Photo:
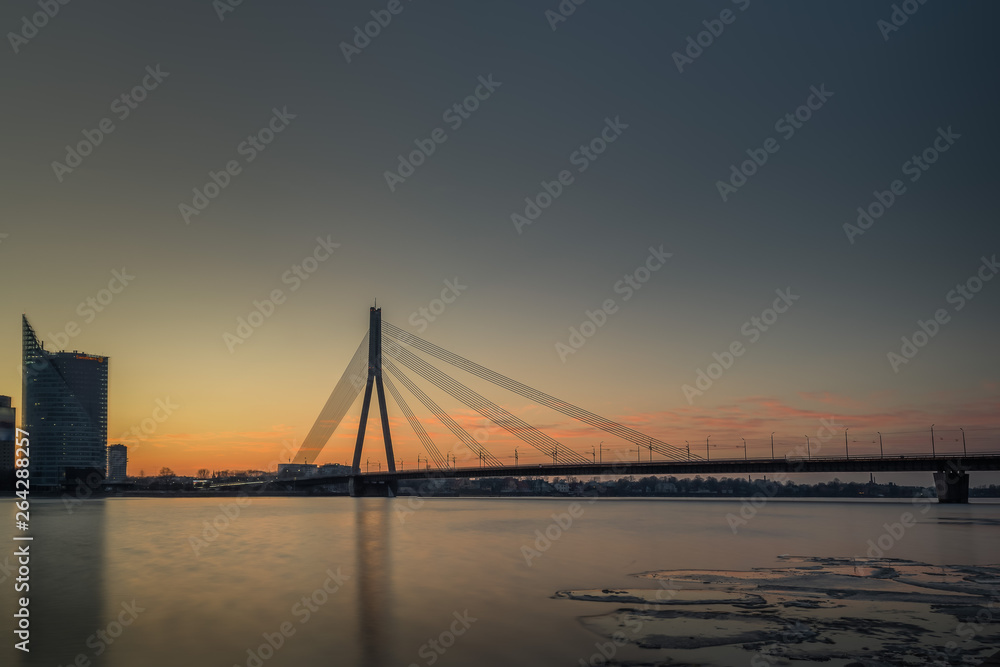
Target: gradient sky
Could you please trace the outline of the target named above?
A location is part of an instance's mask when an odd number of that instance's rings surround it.
[[[761,455],[772,430],[784,454],[832,417],[870,448],[874,432],[915,431],[889,443],[895,452],[929,446],[929,425],[938,424],[953,447],[958,428],[1000,427],[999,280],[991,281],[957,313],[945,296],[1000,250],[996,197],[998,118],[996,2],[927,2],[886,40],[877,25],[894,11],[890,2],[586,2],[553,30],[545,14],[558,2],[411,2],[348,64],[340,46],[386,2],[247,1],[220,20],[210,0],[146,4],[120,1],[67,4],[25,44],[0,46],[3,196],[0,204],[0,267],[4,285],[0,325],[0,389],[20,405],[20,313],[26,313],[49,350],[59,348],[52,336],[74,321],[81,330],[65,347],[111,356],[109,439],[152,417],[159,398],[180,406],[130,448],[130,471],[269,468],[302,440],[365,332],[369,307],[377,297],[385,319],[506,375],[673,443],[719,441],[718,456],[743,454],[734,447],[745,436]],[[601,441],[624,452],[627,444],[569,424],[558,415],[472,382],[489,396],[582,452]],[[177,207],[234,158],[243,171],[188,225]],[[510,216],[566,168],[575,180],[533,224],[517,232]],[[724,203],[715,184],[771,136],[781,148]],[[276,288],[288,298],[245,343],[230,352],[222,337]],[[562,361],[555,345],[609,297],[620,307],[582,348]],[[383,173],[440,126],[449,138],[392,192]],[[843,227],[897,178],[907,191],[852,245]],[[951,318],[911,361],[894,371],[886,357],[941,307]],[[52,165],[107,116],[116,127],[74,171],[57,180]],[[747,351],[691,405],[681,390],[736,340]],[[582,174],[569,162],[573,152],[599,134],[608,117],[629,125]],[[672,57],[727,8],[736,19],[680,73]],[[628,302],[613,287],[660,246],[673,255]],[[961,137],[914,183],[900,169],[948,127]],[[294,293],[281,276],[313,251],[320,236],[341,245]],[[268,123],[276,107],[296,118],[249,164],[237,146]],[[754,342],[740,331],[787,287],[801,298]],[[501,84],[456,131],[441,116],[489,76]],[[110,106],[156,66],[170,74],[123,120]],[[806,102],[813,85],[834,94],[788,139],[774,123]],[[76,309],[124,268],[135,279],[90,321]],[[455,279],[468,288],[424,331],[409,319]],[[356,406],[319,462],[348,460],[360,410]],[[0,8],[2,32],[19,31],[36,2],[10,0]],[[412,465],[420,447],[393,405],[398,457]],[[487,446],[506,459],[514,445],[494,430]],[[976,447],[998,449],[995,431],[977,434]],[[375,467],[381,439],[374,427],[366,452]],[[482,420],[452,402],[446,405],[474,427]],[[443,452],[454,438],[435,438]]]

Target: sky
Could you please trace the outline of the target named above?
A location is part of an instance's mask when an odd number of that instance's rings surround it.
[[[995,350],[1000,321],[997,208],[997,5],[986,1],[893,3],[611,2],[282,2],[69,3],[41,19],[36,2],[11,0],[0,7],[0,76],[3,80],[0,221],[0,389],[20,408],[20,315],[25,313],[48,348],[110,356],[109,440],[130,446],[130,472],[272,469],[298,448],[364,335],[376,298],[385,320],[521,382],[684,448],[717,457],[768,454],[773,431],[778,456],[817,441],[832,456],[848,448],[874,454],[880,430],[887,453],[927,452],[934,423],[938,448],[960,448],[961,426],[973,451],[1000,450],[1000,364]],[[587,455],[639,457],[634,447],[474,379],[455,375],[515,414]],[[423,385],[501,459],[510,460],[517,442],[471,410]],[[356,403],[317,462],[348,462],[361,412]],[[395,404],[390,406],[397,459],[409,468],[423,452]],[[452,451],[454,439],[422,408],[417,412],[442,451]],[[371,420],[364,464],[384,466],[379,429]],[[521,443],[521,462],[546,460]]]

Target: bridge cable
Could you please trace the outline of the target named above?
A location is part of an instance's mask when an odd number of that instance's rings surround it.
[[[444,458],[414,414],[395,385],[391,380],[389,376],[384,374],[383,377],[383,383],[406,417],[416,435],[423,445],[428,455],[434,459],[436,467],[441,468],[447,467]]]
[[[652,446],[653,451],[676,460],[688,458],[697,460],[701,457],[612,421],[554,397],[475,363],[459,355],[452,353],[383,320],[383,335],[411,346],[424,352],[433,357],[457,367],[492,383],[577,420],[583,422],[642,447]]]
[[[420,349],[437,358],[460,368],[520,395],[548,406],[572,417],[630,441],[641,447],[647,447],[663,455],[676,460],[685,458],[687,452],[611,421],[526,386],[431,344],[390,324],[391,329],[389,335]],[[699,459],[698,455],[690,455],[689,458]]]
[[[555,454],[556,461],[561,454],[564,461],[568,459],[574,462],[583,463],[587,460],[571,449],[549,437],[472,390],[402,348],[394,348],[394,353],[400,354],[398,359],[411,370],[428,380],[450,395],[474,409],[497,425],[528,444],[547,456]]]
[[[394,359],[450,395],[475,410],[498,426],[520,439],[545,455],[553,455],[556,460],[562,459],[578,463],[587,463],[586,458],[540,431],[443,372],[435,368],[405,348],[392,345],[389,353]]]
[[[383,357],[383,369],[388,371],[395,378],[429,410],[445,426],[458,438],[460,442],[477,454],[482,455],[485,461],[492,466],[502,466],[501,462],[497,459],[483,446],[479,443],[460,425],[452,418],[432,399],[428,396],[409,378],[399,370],[391,360]]]
[[[364,387],[367,379],[368,365],[368,334],[366,334],[313,425],[300,446],[293,460],[298,463],[309,461],[315,462],[325,446]]]

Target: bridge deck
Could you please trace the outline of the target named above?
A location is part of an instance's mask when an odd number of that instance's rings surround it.
[[[307,478],[294,480],[297,485],[318,485],[348,482],[351,477],[359,477],[368,482],[381,482],[435,478],[467,478],[545,476],[615,476],[780,473],[892,472],[1000,471],[1000,454],[978,454],[967,456],[948,455],[933,456],[869,457],[834,458],[830,457],[768,459],[676,460],[577,464],[543,464],[512,466],[416,469],[397,471]]]

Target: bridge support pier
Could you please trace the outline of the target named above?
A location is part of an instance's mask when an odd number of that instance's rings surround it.
[[[934,480],[939,503],[969,503],[969,476],[968,472],[957,470],[934,472]]]
[[[355,476],[350,478],[348,486],[350,497],[396,497],[398,493],[398,481],[394,480],[377,482],[373,481],[366,481],[360,477]]]

